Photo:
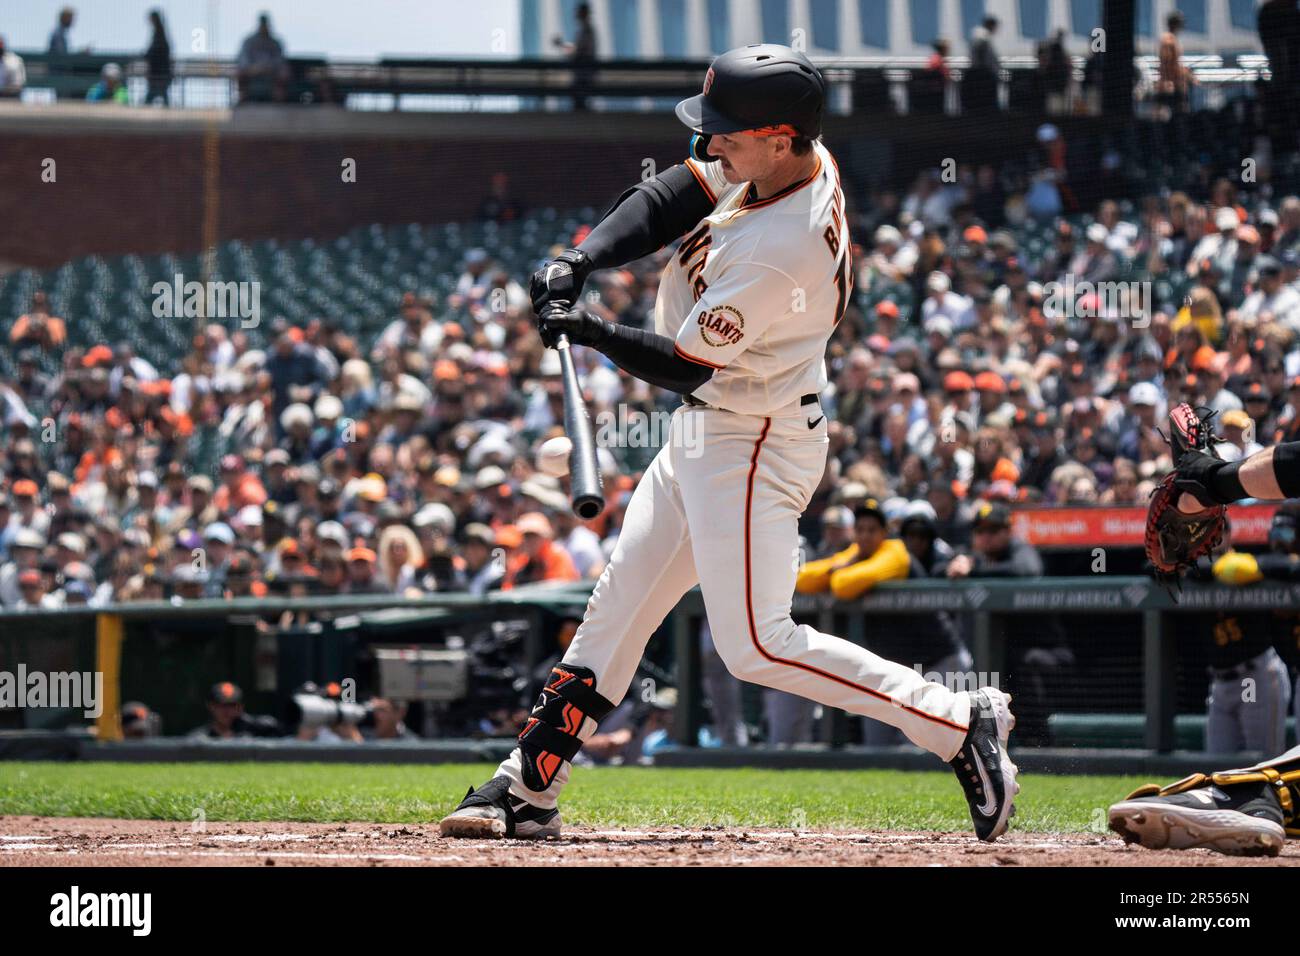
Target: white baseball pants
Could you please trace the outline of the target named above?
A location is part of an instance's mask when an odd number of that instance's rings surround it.
[[[911,668],[884,659],[859,646],[792,621],[791,604],[798,564],[798,521],[823,473],[828,446],[826,421],[820,406],[795,404],[769,417],[744,415],[707,407],[681,406],[673,415],[668,444],[661,449],[632,495],[615,551],[593,590],[584,618],[563,662],[592,669],[598,693],[617,705],[625,695],[650,636],[687,590],[699,582],[716,650],[736,678],[798,695],[896,726],[914,743],[949,761],[965,741],[971,697],[928,681]],[[524,787],[517,748],[497,771],[510,777],[515,795],[545,809],[553,806],[570,772],[567,762],[541,794]],[[578,734],[584,741],[596,731],[596,722],[587,717]]]

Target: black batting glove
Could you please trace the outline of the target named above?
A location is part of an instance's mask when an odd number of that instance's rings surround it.
[[[603,320],[590,314],[581,305],[573,306],[567,302],[555,300],[542,307],[537,320],[538,330],[544,345],[550,348],[555,348],[557,337],[561,334],[566,335],[570,343],[597,347],[605,340],[608,327]]]
[[[548,303],[558,301],[569,303],[578,302],[585,280],[593,269],[593,264],[587,254],[577,249],[567,249],[532,275],[530,282],[530,295],[535,313],[539,314]]]

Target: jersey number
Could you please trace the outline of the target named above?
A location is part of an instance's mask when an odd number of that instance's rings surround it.
[[[838,292],[835,320],[836,326],[845,315],[849,301],[849,292],[851,288],[851,279],[849,273],[849,257],[847,252],[841,257],[836,271],[835,282]]]

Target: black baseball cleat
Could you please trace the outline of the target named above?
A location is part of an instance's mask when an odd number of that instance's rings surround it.
[[[510,793],[510,779],[505,776],[497,776],[476,790],[471,788],[456,810],[441,820],[439,827],[443,837],[474,838],[542,839],[559,836],[561,832],[561,821],[558,808],[544,809],[532,805]]]
[[[1204,848],[1234,856],[1278,856],[1286,839],[1283,810],[1274,789],[1265,781],[1223,786],[1212,784],[1164,796],[1156,794],[1137,796],[1142,790],[1108,809],[1109,828],[1123,837],[1127,844],[1136,843],[1151,849],[1177,849]]]
[[[1008,737],[1015,724],[1015,719],[1010,710],[1010,696],[994,688],[984,688],[971,694],[971,714],[967,736],[960,750],[950,762],[965,792],[976,834],[982,841],[992,841],[1006,831],[1009,819],[1015,813],[1014,798],[1019,791],[1016,765],[1011,761],[1007,749]]]

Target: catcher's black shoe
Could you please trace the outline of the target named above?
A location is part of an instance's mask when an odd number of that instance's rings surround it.
[[[456,810],[440,821],[440,832],[443,837],[538,839],[558,837],[561,831],[561,821],[558,808],[544,809],[532,805],[509,793],[510,779],[505,776],[497,776],[476,790],[471,788]]]
[[[995,688],[984,688],[971,694],[971,713],[967,736],[960,750],[950,762],[965,792],[976,834],[981,840],[992,841],[1006,831],[1009,819],[1015,813],[1014,798],[1019,791],[1016,765],[1011,761],[1007,749],[1008,737],[1016,722],[1009,708],[1011,697]]]
[[[1283,811],[1275,789],[1268,783],[1253,782],[1223,786],[1212,783],[1169,795],[1145,794],[1140,790],[1126,800],[1109,807],[1109,828],[1123,837],[1125,842],[1153,849],[1208,848],[1228,855],[1249,856],[1278,856],[1286,839]]]
[[[1212,418],[1218,413],[1213,409],[1204,407],[1194,409],[1186,403],[1181,403],[1170,411],[1168,418],[1170,433],[1168,437],[1175,467],[1174,487],[1178,490],[1190,494],[1206,507],[1231,503],[1222,501],[1212,490],[1212,479],[1215,472],[1226,464],[1211,448],[1211,442],[1215,440],[1211,427]]]

